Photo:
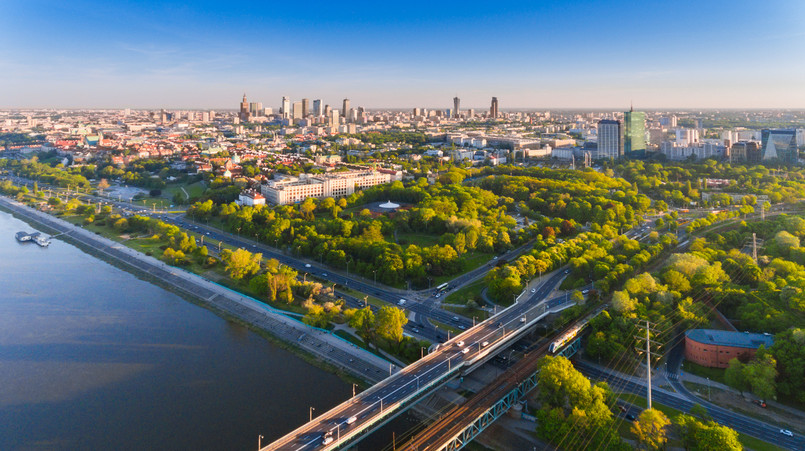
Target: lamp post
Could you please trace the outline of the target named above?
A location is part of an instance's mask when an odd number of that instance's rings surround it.
[[[376,270],[373,270],[374,278],[374,283],[375,287],[377,285],[376,276]]]
[[[314,407],[310,407],[309,410],[309,421],[312,422],[312,418],[313,412],[315,409]]]
[[[355,397],[356,395],[356,385],[358,384],[352,383],[352,396]]]
[[[263,448],[262,447],[261,442],[264,437],[263,435],[258,435],[258,451]]]

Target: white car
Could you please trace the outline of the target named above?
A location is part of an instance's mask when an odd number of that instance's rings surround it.
[[[305,264],[305,268],[311,268],[311,264]]]
[[[460,351],[464,354],[468,353],[469,352],[469,348],[465,348]]]
[[[489,344],[488,341],[483,341],[485,342],[482,342],[481,346],[484,347],[485,347]]]
[[[532,288],[531,291],[531,293],[536,293],[536,289],[534,288]]]
[[[793,433],[789,430],[784,429],[780,429],[780,433],[789,437],[793,437]]]
[[[357,419],[357,417],[356,416],[352,416],[347,419],[346,424],[350,424],[354,423]]]
[[[325,435],[322,442],[322,445],[327,445],[333,442],[333,438],[332,436],[328,434],[329,435]]]
[[[459,347],[462,347],[464,345],[464,341],[459,341],[455,344]]]
[[[401,305],[405,305],[406,301],[405,299],[401,299],[398,301],[398,305],[403,306]]]

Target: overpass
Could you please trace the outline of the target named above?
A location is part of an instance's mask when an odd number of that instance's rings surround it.
[[[465,446],[522,399],[537,386],[539,370],[539,358],[548,353],[570,357],[580,348],[581,331],[585,328],[591,319],[602,312],[605,307],[601,306],[583,318],[564,328],[553,341],[544,343],[526,353],[523,358],[497,378],[471,397],[463,404],[456,406],[414,437],[400,449],[415,451],[457,451]]]
[[[352,445],[453,378],[471,371],[523,336],[537,322],[549,314],[563,310],[573,304],[564,296],[544,301],[545,297],[567,276],[570,270],[563,270],[554,275],[542,284],[536,292],[525,297],[506,309],[447,342],[420,360],[409,365],[365,391],[324,413],[265,447],[261,450],[327,450],[341,448]]]

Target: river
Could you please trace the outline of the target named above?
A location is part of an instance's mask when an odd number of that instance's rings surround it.
[[[48,249],[29,243],[18,243],[13,236],[19,230],[33,231],[33,227],[0,210],[0,450],[192,449],[215,450],[256,450],[259,433],[265,437],[263,444],[306,422],[311,405],[319,413],[351,396],[352,385],[271,343],[238,324],[232,323],[181,297],[81,251],[74,246],[55,238]],[[389,444],[393,429],[399,435],[413,424],[411,419],[402,417],[360,443],[360,449],[379,449]]]

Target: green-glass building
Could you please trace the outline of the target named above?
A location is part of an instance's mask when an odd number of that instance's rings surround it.
[[[645,128],[645,112],[636,112],[631,109],[624,113],[624,133],[623,144],[624,156],[628,158],[641,158],[645,156],[646,151]]]

